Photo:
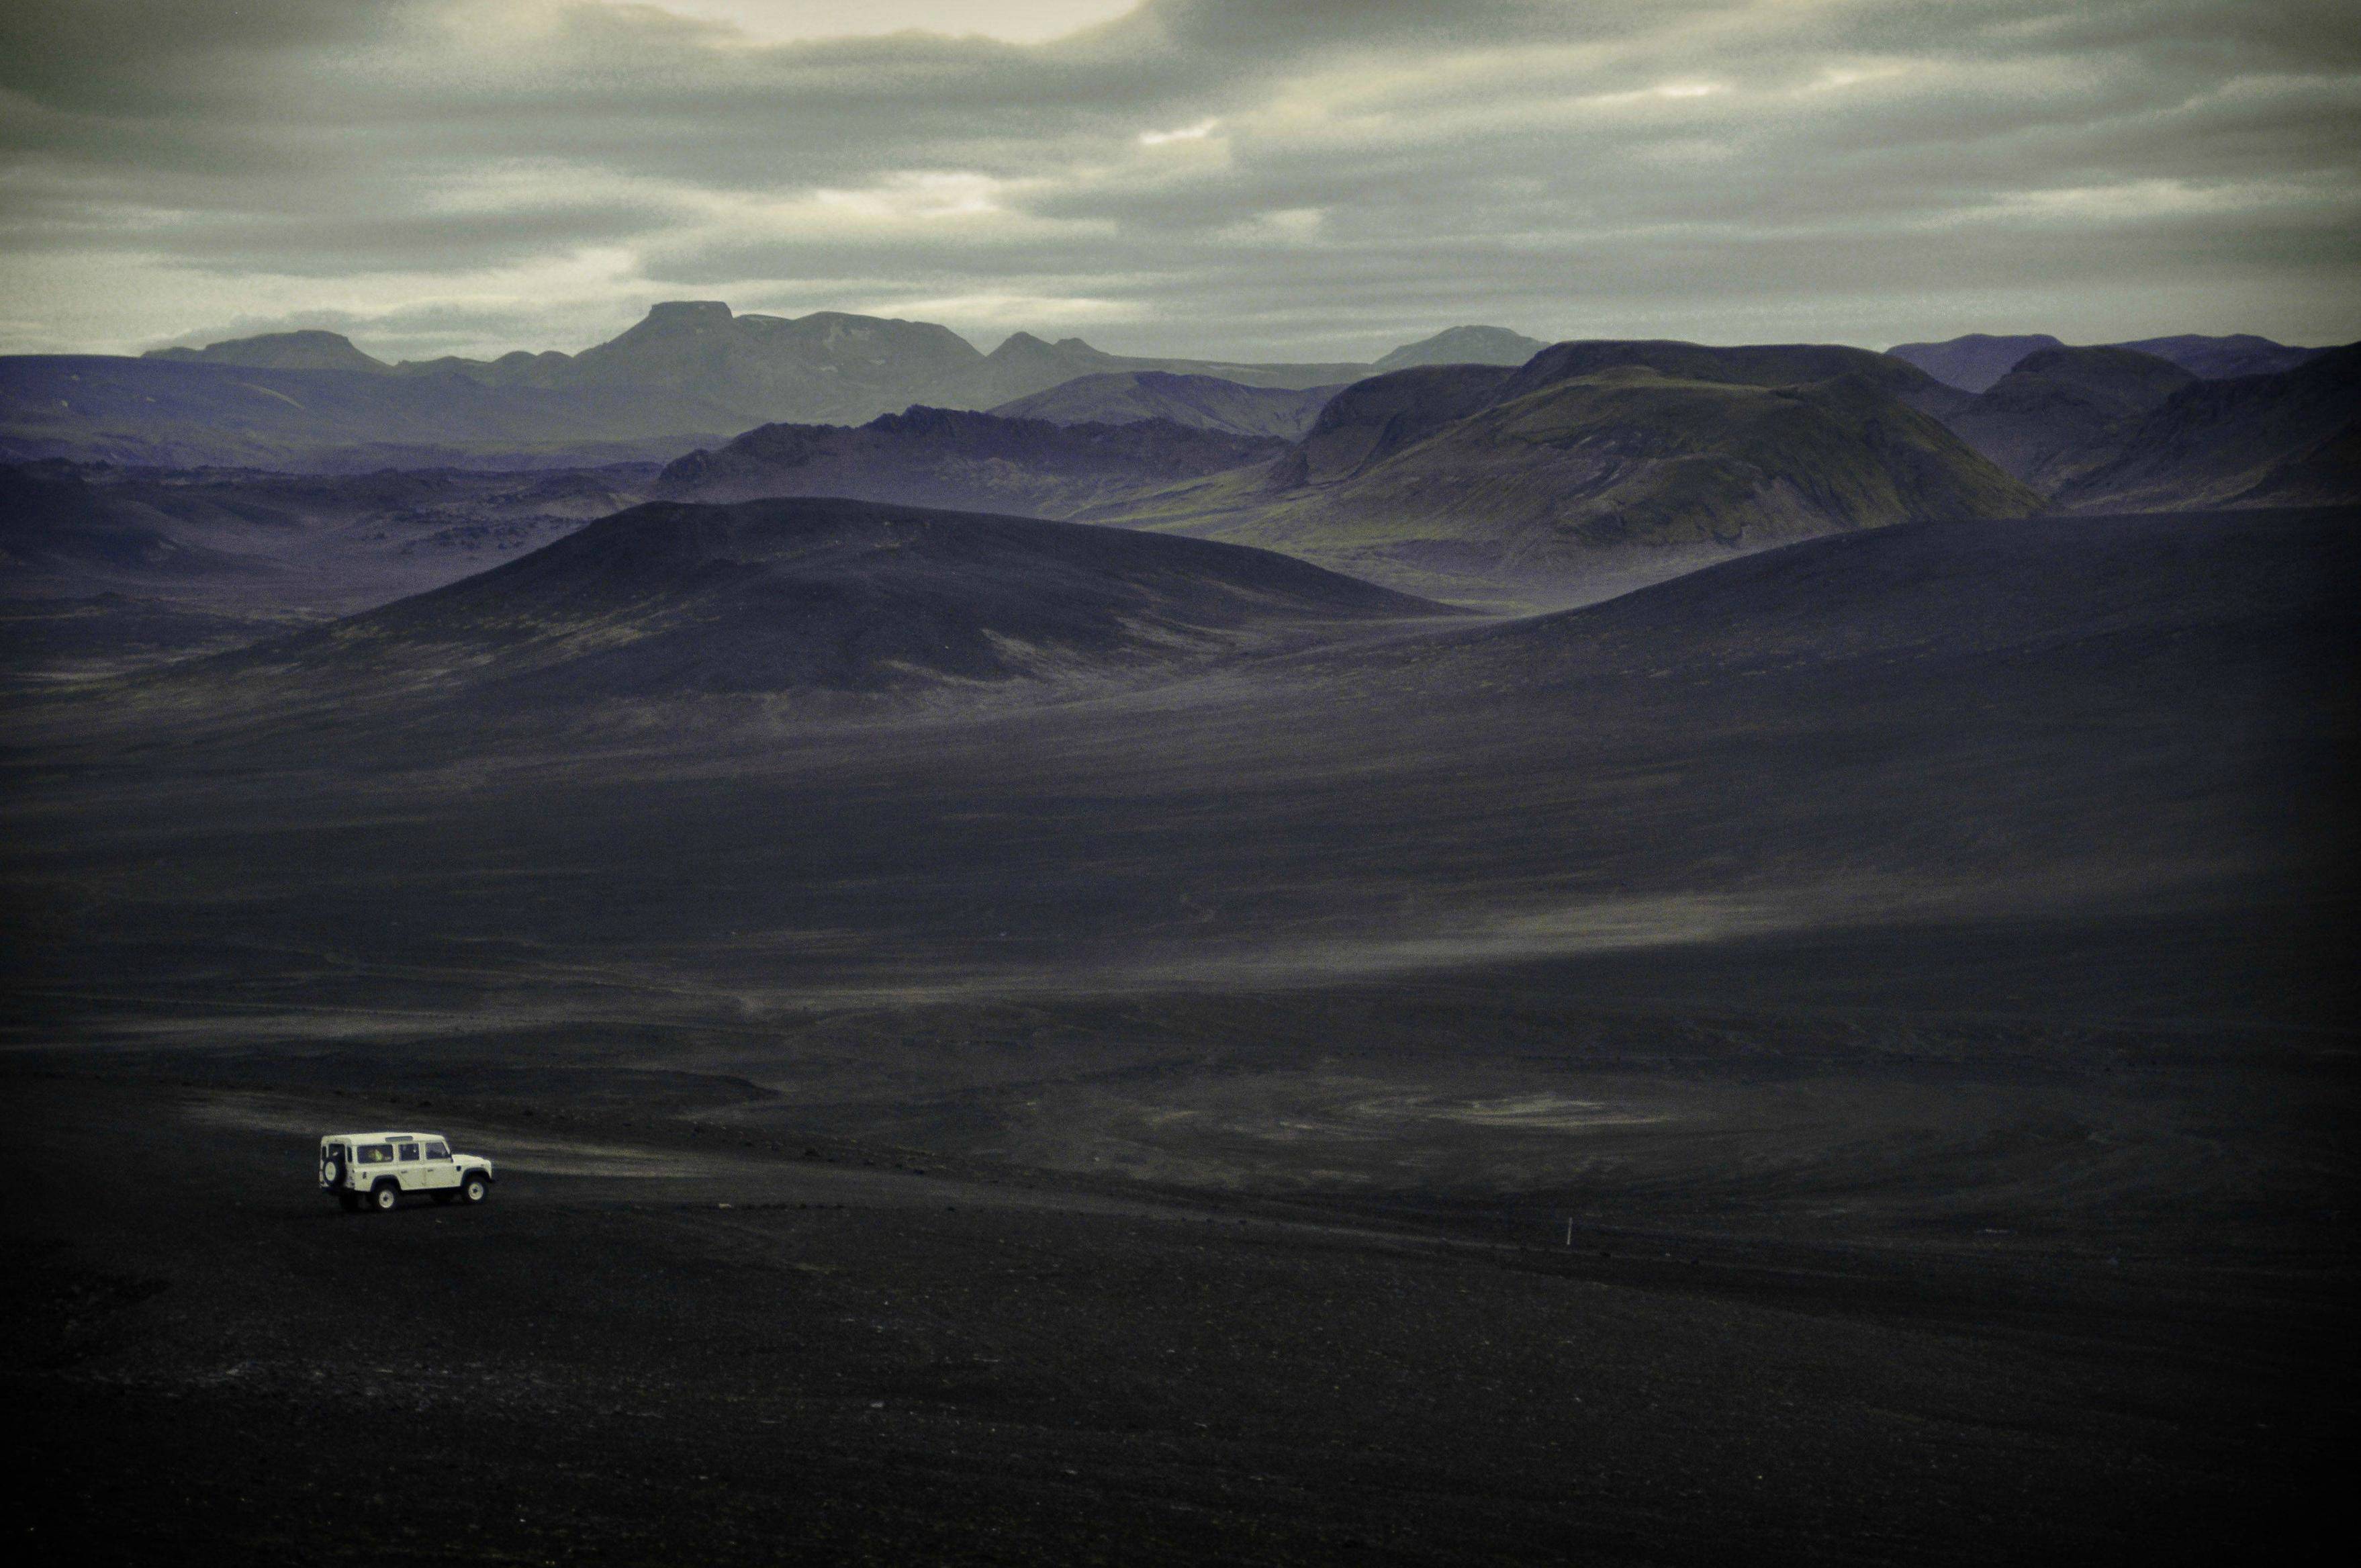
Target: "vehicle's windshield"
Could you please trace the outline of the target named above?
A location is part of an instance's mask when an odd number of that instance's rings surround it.
[[[358,1163],[367,1164],[390,1163],[394,1157],[391,1145],[379,1144],[361,1146],[357,1152]]]

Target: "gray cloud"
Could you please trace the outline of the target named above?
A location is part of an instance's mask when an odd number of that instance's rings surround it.
[[[772,44],[652,7],[582,3],[20,0],[0,17],[0,280],[16,299],[0,348],[126,347],[236,322],[336,322],[381,352],[580,345],[668,293],[719,294],[749,309],[868,308],[934,315],[985,343],[1018,325],[1141,349],[1345,356],[1461,320],[1492,320],[1542,335],[1648,331],[1706,338],[1810,336],[1873,343],[1969,330],[2048,330],[2084,340],[2169,331],[2258,330],[2301,340],[2361,335],[2349,236],[2361,214],[2361,33],[2343,4],[2018,0],[1570,4],[1563,0],[1149,0],[1126,16],[1042,45],[918,34]]]

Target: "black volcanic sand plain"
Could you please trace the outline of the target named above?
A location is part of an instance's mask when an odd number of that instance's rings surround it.
[[[2331,1521],[2315,1471],[2351,1449],[2353,577],[2353,510],[1916,523],[1770,550],[1577,611],[1506,621],[1364,599],[1313,573],[1278,603],[1257,552],[1092,563],[1053,524],[933,517],[951,543],[884,560],[891,508],[839,517],[818,558],[730,578],[736,509],[644,508],[471,582],[294,639],[73,693],[10,699],[5,872],[10,916],[8,1389],[40,1491],[24,1537],[56,1560],[274,1559],[331,1543],[388,1561],[2166,1561],[2276,1552]],[[918,589],[944,625],[1002,631],[991,668],[845,650],[840,664],[684,662],[696,625],[729,651],[798,582]],[[490,1206],[346,1217],[312,1190],[313,1139],[336,1125],[437,1126],[504,1164]],[[1074,606],[1123,607],[1121,638],[1045,655],[992,607],[992,563],[1048,551]],[[496,638],[542,636],[564,604],[609,630],[553,685],[507,679]],[[1159,663],[1173,605],[1219,603],[1219,632]],[[620,596],[600,551],[674,573],[653,602]],[[399,661],[353,651],[406,624]]]

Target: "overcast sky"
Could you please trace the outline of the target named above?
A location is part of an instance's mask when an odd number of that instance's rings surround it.
[[[2361,7],[2346,0],[5,0],[0,5],[0,351],[123,351],[295,325],[332,325],[386,357],[585,345],[614,334],[660,298],[708,298],[781,314],[835,308],[945,322],[987,348],[1017,327],[1128,350],[1286,358],[1357,358],[1458,322],[1500,323],[1537,335],[1888,343],[1973,331],[2048,331],[2072,341],[2247,330],[2301,343],[2361,338]]]

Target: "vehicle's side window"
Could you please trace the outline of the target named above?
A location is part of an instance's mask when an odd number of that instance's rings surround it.
[[[358,1152],[358,1163],[370,1165],[389,1163],[394,1158],[391,1145],[378,1144],[360,1146]]]
[[[420,1152],[418,1145],[413,1143],[404,1143],[397,1146],[399,1159],[403,1162],[412,1162],[418,1159]]]
[[[450,1158],[448,1145],[440,1141],[428,1143],[425,1146],[424,1157],[431,1160],[439,1160]]]

